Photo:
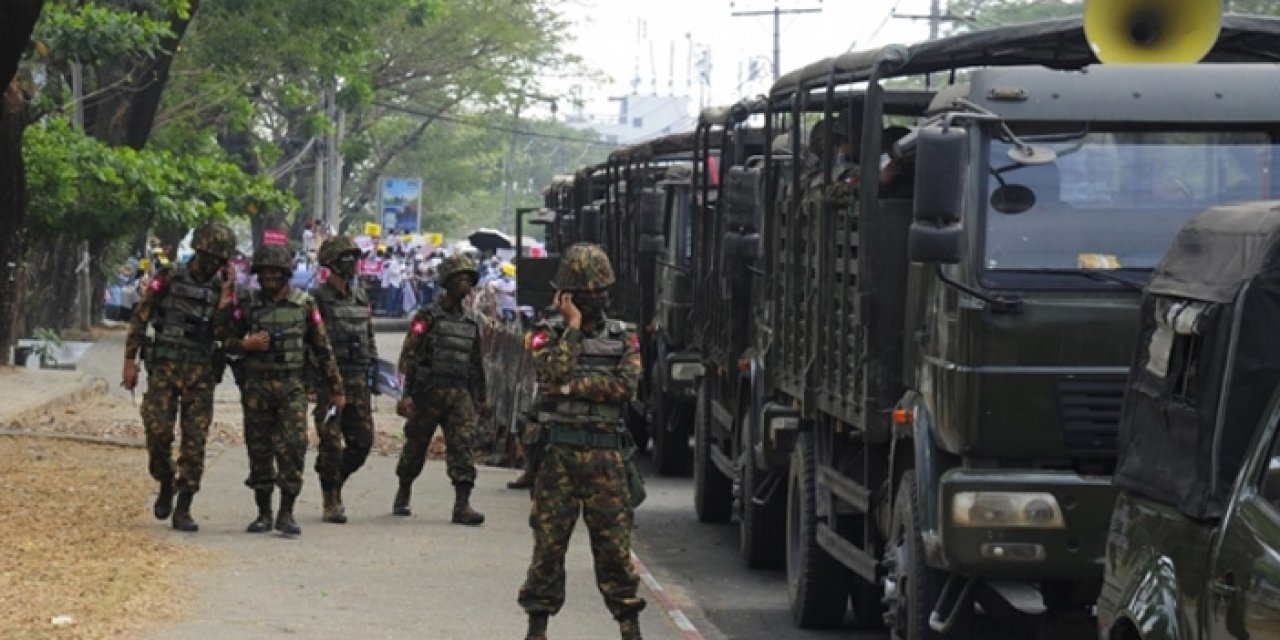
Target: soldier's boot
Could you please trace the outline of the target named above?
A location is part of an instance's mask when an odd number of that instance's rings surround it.
[[[621,640],[642,640],[642,637],[638,620],[638,616],[632,615],[619,620],[620,634]]]
[[[323,490],[322,494],[323,498],[323,521],[333,523],[347,523],[347,518],[341,500],[339,489],[332,488]]]
[[[507,483],[506,485],[508,489],[527,489],[532,486],[533,476],[530,466],[526,466],[521,475],[514,480]]]
[[[177,504],[172,516],[172,528],[176,530],[188,532],[195,532],[199,530],[198,524],[195,522],[190,513],[190,508],[193,497],[193,493],[186,491],[181,491],[177,493]]]
[[[276,518],[275,527],[276,530],[288,535],[299,535],[302,531],[293,516],[293,508],[298,494],[286,492],[282,492],[280,508]]]
[[[174,489],[174,479],[172,475],[167,479],[160,481],[159,492],[153,506],[153,511],[154,517],[158,520],[164,520],[169,518],[173,511]]]
[[[546,613],[530,613],[528,616],[528,627],[525,640],[547,640],[546,634],[549,615]]]
[[[410,504],[412,481],[408,481],[401,479],[393,504],[393,514],[399,516],[407,516],[411,515]]]
[[[260,489],[255,491],[255,499],[258,509],[258,515],[256,519],[248,525],[246,531],[250,533],[262,533],[270,531],[273,527],[272,498],[272,489]]]
[[[482,524],[485,520],[485,516],[471,507],[469,503],[469,499],[472,489],[472,485],[457,485],[455,488],[455,502],[452,514],[452,523],[474,526]]]

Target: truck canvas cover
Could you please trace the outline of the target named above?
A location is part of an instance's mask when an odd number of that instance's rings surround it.
[[[1183,229],[1150,280],[1143,299],[1139,338],[1124,399],[1119,436],[1119,461],[1114,480],[1117,486],[1172,505],[1192,518],[1217,518],[1223,513],[1249,445],[1272,391],[1280,380],[1280,231],[1280,200],[1218,206],[1199,213]]]

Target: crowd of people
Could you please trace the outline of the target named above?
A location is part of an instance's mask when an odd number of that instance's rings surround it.
[[[367,295],[374,314],[381,317],[403,318],[430,304],[439,294],[438,271],[441,263],[448,255],[443,248],[415,246],[404,241],[402,235],[393,230],[384,240],[361,252],[358,264],[358,277]],[[532,316],[528,309],[522,314],[516,299],[516,268],[512,263],[494,255],[482,256],[471,250],[469,257],[477,259],[479,280],[475,307],[485,315],[505,322],[528,321]],[[144,257],[129,257],[119,268],[106,291],[107,319],[125,321],[130,319],[154,274],[173,262],[154,241]],[[312,290],[325,281],[328,273],[318,258],[318,247],[329,235],[321,225],[308,223],[304,229],[299,250],[293,253],[290,286],[302,290]],[[234,270],[236,285],[240,290],[257,290],[259,286],[246,253],[238,248],[229,263]]]

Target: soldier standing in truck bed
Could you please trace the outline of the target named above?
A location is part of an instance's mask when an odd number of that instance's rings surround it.
[[[132,392],[138,380],[137,356],[142,351],[149,375],[141,412],[146,431],[150,475],[160,484],[152,514],[162,521],[172,516],[173,529],[194,532],[199,527],[190,514],[191,501],[199,488],[203,472],[207,433],[212,420],[214,390],[222,376],[222,355],[215,342],[213,320],[219,298],[235,284],[225,273],[225,266],[235,250],[235,234],[225,225],[210,222],[194,230],[192,243],[195,253],[188,265],[160,270],[149,282],[144,299],[129,324],[121,385]],[[181,412],[181,440],[176,472],[172,452],[174,427]],[[154,340],[144,348],[148,324],[154,328]],[[177,492],[177,510],[172,501]]]
[[[455,489],[452,523],[476,526],[484,522],[484,515],[471,507],[469,501],[476,477],[473,451],[477,414],[485,418],[491,411],[486,403],[487,395],[478,324],[462,305],[478,279],[474,262],[463,254],[444,259],[439,270],[443,292],[432,304],[415,313],[401,352],[399,368],[404,377],[404,395],[397,407],[397,413],[406,418],[405,440],[396,471],[400,484],[393,503],[393,514],[403,516],[411,515],[410,504],[412,484],[423,469],[432,438],[438,425],[443,428],[446,444],[447,472]]]

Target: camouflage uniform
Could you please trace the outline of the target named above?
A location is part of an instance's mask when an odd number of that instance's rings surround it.
[[[624,421],[624,405],[635,396],[643,368],[635,328],[617,320],[583,318],[583,330],[568,327],[560,330],[550,323],[542,323],[529,339],[538,378],[560,389],[558,394],[548,397],[538,420],[546,430],[543,457],[535,477],[530,522],[534,535],[534,555],[517,602],[530,616],[529,638],[544,639],[547,616],[558,613],[565,599],[564,557],[580,511],[589,530],[598,587],[612,615],[620,622],[623,638],[640,638],[637,617],[646,602],[637,596],[638,582],[630,557],[633,516],[623,452],[628,443]],[[615,281],[606,255],[595,245],[580,244],[570,248],[562,259],[555,283],[559,290],[601,290]]]
[[[329,390],[321,386],[316,391],[316,405],[314,415],[319,443],[315,467],[324,493],[324,521],[341,523],[347,521],[340,490],[347,478],[363,465],[372,447],[374,439],[369,372],[376,362],[377,352],[370,305],[359,279],[345,278],[347,291],[340,291],[333,285],[331,279],[310,292],[321,311],[335,354],[343,382],[346,404],[340,415],[332,419],[326,419],[330,403]],[[334,271],[339,259],[346,255],[358,258],[360,250],[349,237],[339,236],[325,240],[319,251],[319,262]]]
[[[321,313],[308,293],[287,288],[287,295],[279,301],[271,300],[261,291],[254,291],[228,314],[224,345],[228,353],[243,355],[244,382],[241,386],[245,441],[249,456],[250,472],[245,484],[254,490],[259,508],[259,518],[250,527],[251,532],[261,532],[264,519],[269,524],[271,492],[275,485],[281,487],[282,497],[276,528],[287,533],[301,532],[293,523],[292,506],[302,487],[305,452],[307,447],[306,424],[307,395],[304,380],[304,369],[308,350],[313,355],[330,394],[343,395],[343,385]],[[264,246],[254,253],[253,271],[270,266],[291,273],[289,257],[283,246]],[[245,335],[262,330],[271,335],[268,351],[246,351],[243,346]]]
[[[191,496],[198,491],[203,473],[207,433],[212,420],[214,390],[222,375],[222,354],[215,344],[213,322],[223,283],[216,262],[228,260],[235,248],[234,234],[227,226],[211,223],[198,228],[193,236],[194,248],[212,258],[206,269],[213,274],[204,282],[199,282],[185,266],[163,269],[150,281],[144,298],[131,321],[126,341],[125,359],[131,363],[141,352],[148,371],[148,381],[140,413],[145,426],[150,475],[162,485],[153,512],[158,519],[167,519],[172,511],[173,492],[179,493],[179,508],[172,523],[175,528],[192,531],[199,529],[189,515]],[[174,429],[179,413],[181,438],[176,470],[172,456]],[[148,324],[154,328],[154,340],[149,342],[146,335]]]
[[[478,323],[460,306],[448,308],[447,295],[441,295],[430,305],[415,314],[403,346],[398,366],[404,377],[404,388],[413,400],[414,411],[404,426],[405,441],[396,470],[401,485],[395,500],[394,512],[398,515],[410,515],[408,506],[411,485],[421,472],[437,425],[442,426],[446,441],[447,473],[457,493],[453,521],[462,524],[480,524],[484,517],[466,506],[477,475],[473,455],[477,424],[475,405],[486,403],[487,391]],[[440,282],[446,285],[454,275],[469,274],[475,282],[475,267],[468,257],[454,256],[441,263]],[[466,511],[479,516],[463,515]]]

